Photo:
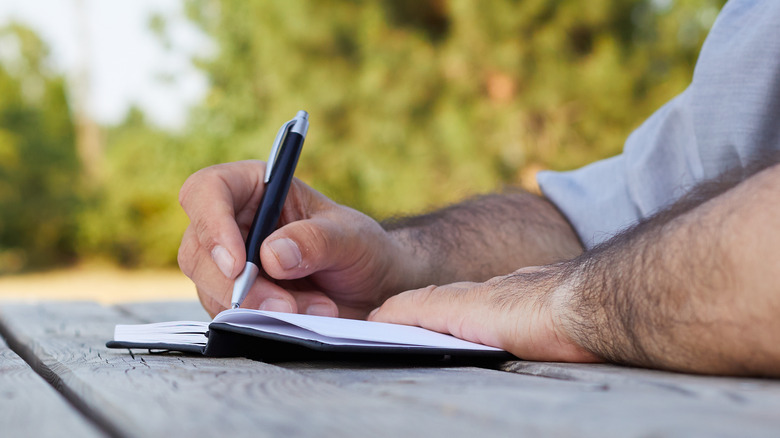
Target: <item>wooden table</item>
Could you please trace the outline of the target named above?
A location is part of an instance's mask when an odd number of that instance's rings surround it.
[[[0,331],[6,343],[0,342],[0,436],[137,436],[141,437],[198,436],[241,437],[245,436],[392,437],[435,436],[458,437],[503,436],[649,437],[666,436],[780,436],[780,381],[695,376],[613,366],[522,362],[507,362],[494,369],[467,366],[332,362],[295,362],[270,364],[238,358],[216,359],[173,354],[142,354],[104,348],[116,323],[137,323],[182,319],[208,319],[196,302],[148,303],[105,306],[87,302],[4,303],[0,303]]]

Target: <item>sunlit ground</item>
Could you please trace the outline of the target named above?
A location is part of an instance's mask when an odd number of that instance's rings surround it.
[[[197,300],[195,289],[191,281],[177,270],[123,270],[108,266],[85,266],[69,269],[40,273],[6,276],[0,276],[0,300],[25,301],[50,300],[87,300],[108,304],[121,302],[150,301]]]

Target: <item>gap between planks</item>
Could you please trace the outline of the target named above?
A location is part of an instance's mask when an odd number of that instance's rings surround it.
[[[113,437],[121,437],[125,436],[109,422],[106,421],[96,414],[74,393],[64,383],[60,377],[44,363],[40,360],[30,347],[20,342],[3,320],[2,315],[2,311],[0,311],[0,335],[11,350],[16,354],[29,366],[31,370],[41,377],[56,393],[60,394],[65,402],[81,415],[79,416],[104,434]]]

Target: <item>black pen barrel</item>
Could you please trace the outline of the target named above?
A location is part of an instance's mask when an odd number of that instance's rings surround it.
[[[288,132],[282,144],[270,178],[266,186],[246,241],[246,248],[248,260],[261,268],[259,252],[262,243],[277,227],[303,144],[304,137],[296,132]]]

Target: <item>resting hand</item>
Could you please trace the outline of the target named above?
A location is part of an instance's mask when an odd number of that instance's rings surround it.
[[[434,286],[402,293],[388,299],[385,303],[370,314],[369,320],[419,326],[470,341],[501,348],[523,359],[532,360],[578,362],[588,362],[601,361],[598,357],[580,347],[567,335],[562,318],[566,308],[567,286],[557,266],[553,265],[544,267],[527,267],[507,276],[497,277],[483,283],[461,282],[439,287]]]
[[[335,203],[298,180],[294,178],[283,209],[279,228],[263,242],[260,252],[262,267],[267,276],[259,276],[241,307],[342,317],[363,318],[394,291],[401,290],[400,276],[393,273],[407,271],[406,267],[397,266],[406,258],[399,255],[400,249],[376,221],[363,214]],[[244,267],[246,258],[244,240],[262,195],[265,164],[255,160],[211,166],[194,174],[184,183],[180,193],[180,202],[191,221],[183,237],[178,257],[181,270],[196,283],[199,297],[205,309],[213,315],[229,306],[234,280]]]

